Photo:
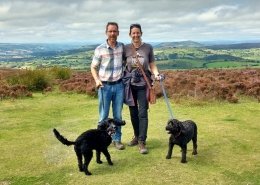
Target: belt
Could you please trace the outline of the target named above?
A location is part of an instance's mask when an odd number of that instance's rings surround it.
[[[112,85],[118,84],[118,83],[122,82],[122,79],[120,79],[116,81],[102,81],[103,84]]]

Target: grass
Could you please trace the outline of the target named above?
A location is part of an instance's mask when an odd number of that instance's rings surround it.
[[[253,62],[237,61],[213,61],[215,62],[208,63],[205,65],[209,68],[233,68],[250,67],[256,67],[256,66],[260,67],[260,65],[257,63]]]
[[[98,117],[97,99],[85,95],[52,93],[44,95],[36,92],[33,98],[0,101],[0,185],[14,185],[47,184],[55,185],[64,184],[76,185],[85,184],[111,184],[115,185],[142,184],[166,184],[182,184],[186,185],[195,184],[202,185],[206,184],[251,185],[260,184],[260,134],[260,107],[256,100],[246,98],[242,98],[238,104],[231,104],[224,102],[201,102],[184,100],[177,103],[171,102],[175,117],[181,120],[192,119],[197,123],[199,132],[198,139],[198,155],[194,157],[191,153],[192,143],[188,144],[187,164],[180,164],[180,157],[181,153],[179,147],[175,147],[172,159],[166,160],[168,136],[164,128],[169,117],[166,105],[162,99],[158,100],[157,104],[151,106],[149,113],[149,124],[147,145],[150,153],[146,155],[139,154],[137,147],[128,147],[123,151],[118,151],[112,146],[108,147],[115,166],[109,166],[102,156],[104,162],[101,166],[92,160],[88,169],[94,174],[86,177],[83,173],[78,172],[75,154],[72,147],[67,147],[58,142],[53,135],[52,130],[55,126],[64,136],[71,140],[75,139],[79,134],[88,129],[95,128]],[[124,106],[123,117],[128,124],[122,128],[124,144],[131,140],[133,133],[127,106]]]

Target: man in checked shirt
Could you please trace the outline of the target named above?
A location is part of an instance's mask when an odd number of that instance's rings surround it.
[[[113,118],[117,120],[122,120],[122,111],[123,105],[124,87],[122,82],[123,70],[123,64],[124,46],[122,42],[117,42],[117,38],[119,34],[119,28],[117,22],[108,22],[106,26],[106,30],[107,40],[102,44],[98,46],[95,50],[93,58],[91,65],[91,72],[96,84],[96,86],[98,89],[99,111],[99,123],[108,118],[111,102],[112,106]],[[126,148],[121,141],[122,132],[121,131],[121,126],[117,126],[116,132],[112,139],[115,146],[118,150],[122,150]]]

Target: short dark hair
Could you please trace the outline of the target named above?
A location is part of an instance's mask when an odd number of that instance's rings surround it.
[[[109,24],[110,25],[113,25],[117,27],[118,31],[119,29],[118,23],[114,22],[108,22],[106,26],[106,33],[108,29]]]
[[[141,34],[142,33],[142,29],[140,24],[136,23],[130,25],[130,29],[129,34],[130,34],[132,29],[135,28],[141,29],[140,30]]]

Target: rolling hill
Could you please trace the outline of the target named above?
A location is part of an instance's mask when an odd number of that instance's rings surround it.
[[[182,41],[180,42],[169,42],[153,43],[156,60],[161,69],[183,69],[206,68],[217,68],[226,67],[230,68],[249,67],[260,67],[260,43],[247,43],[219,45],[207,45],[192,41]],[[88,70],[92,59],[94,49],[98,44],[16,44],[0,43],[0,67],[15,68],[42,68],[56,66],[68,67],[74,69],[81,69]]]

